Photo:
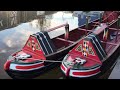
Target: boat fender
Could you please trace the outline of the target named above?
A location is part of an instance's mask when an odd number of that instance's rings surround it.
[[[65,27],[65,39],[67,40],[69,37],[69,25],[68,23]]]
[[[10,65],[11,61],[12,60],[8,60],[4,65],[4,70],[9,70]]]

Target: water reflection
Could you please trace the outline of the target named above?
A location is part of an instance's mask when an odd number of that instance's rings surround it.
[[[38,17],[37,13],[38,14],[37,12],[41,12],[39,13],[46,12],[44,14],[46,15],[55,13],[57,11],[0,11],[0,30],[2,30],[7,28],[14,27],[20,24],[21,23],[27,22],[32,20],[38,18],[37,15]]]
[[[70,24],[70,30],[74,29],[74,28],[78,27],[78,18],[76,17],[73,18],[72,13],[68,12],[67,13],[63,12],[57,12],[51,15],[47,15],[43,16],[39,19],[37,19],[29,23],[31,27],[41,31],[46,30],[47,30],[54,27],[59,25],[64,24],[67,22]],[[49,34],[51,38],[53,38],[57,36],[65,33],[65,31],[64,27],[62,28],[60,28],[54,31],[55,32],[50,32]]]

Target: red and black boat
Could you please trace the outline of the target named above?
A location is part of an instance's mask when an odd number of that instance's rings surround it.
[[[69,24],[64,24],[53,28],[46,31],[42,31],[32,35],[31,34],[25,45],[20,51],[16,52],[10,56],[4,65],[4,69],[8,74],[10,76],[13,78],[18,78],[16,79],[22,78],[20,79],[29,78],[33,78],[48,70],[49,70],[57,65],[59,65],[55,62],[62,62],[61,61],[64,57],[69,51],[70,50],[76,45],[85,34],[86,33],[85,31],[80,29],[81,28],[85,28],[86,26],[87,25],[82,25],[82,26],[73,30],[69,30]],[[50,32],[59,28],[62,28],[60,27],[65,27],[65,34],[63,34],[54,38],[51,39],[49,35],[49,31]],[[88,24],[91,25],[91,28],[95,27],[93,26],[94,22],[93,24],[92,22]],[[93,21],[98,21],[97,19]],[[60,65],[60,63],[59,64]]]
[[[102,75],[113,65],[116,60],[117,57],[120,53],[120,19],[119,12],[117,11],[105,11],[100,21],[101,22],[93,22],[96,23],[95,28],[92,29],[94,30],[90,30],[86,29],[86,37],[83,37],[79,42],[64,58],[60,67],[63,73],[66,77],[79,78],[97,78]],[[89,24],[88,27],[89,29]],[[82,29],[81,30],[82,32]]]

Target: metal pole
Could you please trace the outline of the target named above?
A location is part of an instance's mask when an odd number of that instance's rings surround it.
[[[86,16],[86,30],[85,34],[87,35],[87,31],[89,26],[88,27],[89,23],[89,20],[90,16]]]
[[[69,24],[66,24],[65,29],[65,39],[67,40],[69,37]]]
[[[100,24],[102,21],[102,12],[100,12]]]
[[[120,16],[118,16],[117,28],[118,29],[119,29],[120,23]],[[116,39],[115,42],[117,42],[117,39],[119,30],[118,30],[116,35]]]
[[[105,23],[107,24],[107,28],[106,28],[109,34],[109,22]],[[109,35],[108,33],[107,35]],[[108,39],[108,36],[107,37]],[[106,41],[107,41],[107,40],[106,39]]]
[[[67,25],[68,24],[63,24],[58,26],[57,26],[53,28],[46,30],[49,32],[57,29],[63,27]]]

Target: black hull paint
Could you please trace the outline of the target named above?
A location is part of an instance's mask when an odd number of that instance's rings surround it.
[[[36,70],[30,71],[22,71],[8,70],[6,71],[11,78],[16,79],[31,79],[36,77],[44,73],[45,72],[46,72],[51,69],[59,65],[58,63],[53,63],[49,64],[42,68]]]

